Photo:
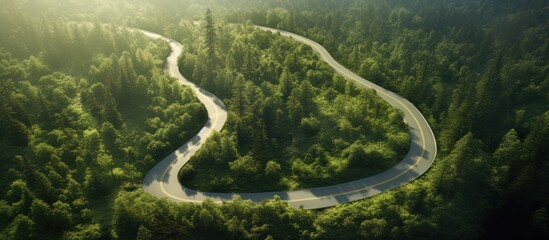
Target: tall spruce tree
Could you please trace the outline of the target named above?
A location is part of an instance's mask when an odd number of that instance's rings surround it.
[[[208,56],[208,66],[211,74],[215,69],[216,67],[216,31],[212,15],[212,11],[208,8],[205,15],[204,23],[205,21],[204,34],[204,40],[206,49]]]

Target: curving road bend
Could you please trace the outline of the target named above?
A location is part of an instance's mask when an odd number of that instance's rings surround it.
[[[208,112],[209,119],[205,126],[195,137],[164,159],[149,172],[144,179],[143,186],[144,191],[158,197],[164,197],[177,202],[201,202],[209,198],[218,204],[238,197],[256,202],[260,202],[273,198],[277,195],[294,207],[302,207],[306,209],[318,209],[367,198],[405,184],[420,176],[430,168],[436,156],[437,149],[435,137],[429,125],[423,116],[414,105],[402,97],[377,85],[366,80],[350,71],[335,61],[327,51],[320,44],[299,35],[276,29],[258,26],[259,29],[276,33],[293,39],[308,45],[320,55],[322,60],[326,62],[338,72],[350,80],[368,88],[374,89],[385,101],[402,111],[410,133],[410,149],[406,156],[396,165],[386,171],[370,177],[342,184],[301,190],[254,193],[224,193],[202,192],[183,187],[176,177],[179,170],[199,148],[213,131],[220,131],[226,121],[227,111],[223,103],[214,96],[185,79],[178,71],[177,60],[182,51],[181,44],[157,34],[140,30],[150,37],[156,39],[162,39],[169,42],[172,52],[166,60],[165,72],[178,79],[183,84],[191,87],[201,102],[205,104]]]
[[[147,36],[154,39],[160,39],[168,42],[171,49],[171,54],[167,57],[164,68],[164,72],[172,77],[176,78],[182,84],[192,89],[200,101],[205,105],[208,115],[208,120],[203,128],[190,140],[165,158],[150,170],[145,177],[143,181],[143,187],[144,191],[158,197],[166,197],[173,200],[180,201],[187,201],[188,199],[185,189],[179,182],[177,175],[179,171],[197,151],[210,135],[215,131],[221,131],[227,119],[227,111],[226,107],[222,101],[212,94],[189,81],[184,77],[180,73],[177,61],[182,52],[183,45],[173,40],[158,34],[138,29],[134,29],[143,33]]]

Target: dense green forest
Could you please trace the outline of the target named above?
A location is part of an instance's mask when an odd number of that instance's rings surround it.
[[[343,1],[344,8],[335,7],[337,1],[317,1],[317,5],[282,1],[259,10],[250,7],[247,14],[228,14],[228,21],[247,21],[297,32],[316,40],[328,48],[336,58],[362,76],[398,93],[416,104],[437,132],[440,153],[439,161],[427,177],[436,190],[433,194],[438,194],[464,212],[457,215],[475,217],[477,222],[463,221],[467,226],[480,228],[474,231],[478,237],[514,236],[523,237],[541,229],[547,233],[547,206],[549,202],[549,179],[545,174],[549,169],[548,155],[549,121],[549,74],[548,69],[549,5],[543,1],[449,1],[445,3],[438,1]],[[435,221],[433,226],[440,227],[440,222]],[[469,202],[460,206],[460,201]]]
[[[29,237],[52,239],[64,238],[75,239],[98,238],[106,233],[98,223],[109,224],[112,217],[111,210],[117,193],[121,190],[133,191],[140,188],[144,174],[160,159],[164,157],[198,132],[208,118],[204,108],[191,91],[162,73],[163,59],[170,51],[164,42],[155,42],[141,34],[122,29],[117,26],[86,22],[75,22],[52,19],[40,22],[20,11],[2,12],[1,30],[10,33],[1,37],[0,88],[1,153],[0,161],[4,170],[0,178],[2,231],[1,239],[25,239]]]
[[[180,172],[180,179],[184,186],[204,191],[229,192],[251,192],[296,189],[332,185],[362,178],[378,173],[394,165],[403,158],[409,147],[409,137],[402,115],[376,95],[374,91],[359,88],[333,71],[328,65],[320,61],[310,48],[294,41],[250,26],[229,25],[212,33],[218,36],[202,49],[200,40],[188,45],[180,62],[182,74],[213,92],[227,104],[230,116],[224,130],[211,138]],[[208,34],[208,27],[205,23],[203,28],[196,28],[195,35]],[[218,46],[208,53],[209,46]],[[215,68],[210,64],[204,62],[216,62]]]
[[[549,235],[549,80],[549,4],[542,0],[511,1],[507,0],[411,0],[309,0],[213,1],[139,0],[107,1],[1,0],[0,5],[0,122],[0,161],[3,171],[0,175],[0,239],[314,239],[434,239],[511,238],[534,239]],[[168,53],[168,45],[119,28],[124,25],[154,31],[173,38],[184,44],[187,52],[181,62],[184,74],[226,100],[231,113],[226,130],[211,139],[237,145],[231,154],[246,164],[246,156],[256,154],[252,146],[237,146],[249,139],[239,139],[239,122],[258,113],[253,109],[263,109],[266,139],[279,145],[269,151],[304,145],[280,140],[291,136],[299,140],[312,133],[321,147],[328,134],[345,134],[323,129],[317,132],[305,125],[326,124],[327,102],[341,98],[359,103],[375,103],[373,93],[356,88],[338,85],[340,80],[307,48],[278,36],[243,27],[227,26],[227,22],[267,25],[299,33],[321,43],[337,60],[364,77],[400,94],[415,104],[426,117],[435,131],[440,151],[433,167],[422,177],[408,184],[371,198],[318,211],[291,208],[284,201],[274,200],[259,204],[240,200],[220,205],[207,201],[201,204],[178,204],[150,196],[141,190],[141,178],[158,160],[190,138],[205,122],[206,112],[189,90],[178,85],[161,72],[162,60]],[[310,84],[315,110],[294,123],[296,131],[280,137],[268,122],[277,118],[272,114],[276,96],[284,97],[282,82],[292,79],[294,91]],[[193,25],[192,20],[203,20],[207,7],[212,9],[219,43],[216,51],[209,51],[207,37],[200,35],[207,29]],[[245,55],[235,61],[233,43],[242,43],[242,51],[263,57],[246,61]],[[284,54],[276,51],[298,52],[292,60],[304,65],[291,70]],[[222,85],[228,80],[244,88],[243,107],[239,111],[238,88]],[[279,152],[269,152],[263,163],[288,157]],[[241,67],[255,60],[274,66]],[[291,167],[280,165],[280,172],[289,173]],[[277,104],[287,104],[292,94],[290,90],[286,100]],[[285,66],[290,74],[282,79]]]

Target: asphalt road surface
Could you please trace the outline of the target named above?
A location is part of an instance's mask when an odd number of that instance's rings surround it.
[[[253,193],[221,193],[196,191],[185,187],[178,181],[177,176],[179,170],[200,147],[213,132],[221,130],[227,118],[227,110],[224,104],[216,97],[185,79],[178,70],[177,59],[182,51],[182,45],[175,41],[157,34],[141,30],[150,38],[166,40],[170,45],[172,51],[166,61],[165,72],[171,76],[176,78],[184,85],[191,87],[199,99],[207,108],[209,120],[197,135],[173,153],[168,156],[148,172],[143,182],[144,191],[158,197],[164,197],[177,202],[192,202],[199,203],[209,198],[218,204],[238,197],[258,202],[273,198],[277,195],[294,207],[302,207],[306,209],[318,209],[367,198],[405,184],[420,176],[429,169],[435,159],[437,150],[435,137],[429,125],[423,116],[414,105],[402,97],[360,77],[336,62],[322,46],[315,42],[299,35],[284,31],[265,27],[257,26],[261,30],[270,31],[306,44],[319,54],[323,60],[348,79],[368,88],[375,89],[378,95],[390,104],[403,112],[405,121],[409,129],[411,146],[406,156],[398,164],[383,172],[370,177],[346,183],[322,187],[291,191],[284,191]]]

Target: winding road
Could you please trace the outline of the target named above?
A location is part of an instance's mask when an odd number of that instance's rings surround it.
[[[165,73],[178,79],[182,84],[190,87],[196,94],[198,98],[206,107],[209,119],[206,124],[195,137],[164,159],[148,172],[143,182],[144,191],[160,198],[164,197],[177,202],[192,202],[199,203],[209,198],[217,203],[233,200],[238,197],[256,202],[260,202],[273,198],[277,195],[294,207],[302,207],[306,209],[318,209],[367,198],[405,184],[420,176],[430,168],[436,156],[437,149],[435,137],[428,123],[415,106],[402,97],[377,85],[366,80],[345,68],[334,60],[324,47],[317,43],[300,35],[272,28],[257,26],[259,29],[279,34],[293,39],[308,45],[320,55],[323,60],[348,79],[368,88],[374,89],[380,97],[403,112],[405,121],[409,129],[411,146],[406,156],[398,164],[383,172],[370,177],[346,183],[322,187],[291,191],[284,191],[253,193],[221,193],[196,191],[185,187],[179,182],[177,177],[179,169],[184,165],[214,131],[220,131],[227,118],[227,110],[224,104],[215,96],[187,80],[180,74],[177,63],[177,59],[182,52],[182,45],[175,41],[157,34],[141,30],[146,35],[154,39],[161,39],[168,42],[172,50],[166,61]]]

